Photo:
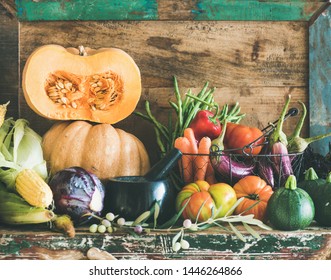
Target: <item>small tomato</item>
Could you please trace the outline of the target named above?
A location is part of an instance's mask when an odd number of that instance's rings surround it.
[[[198,180],[183,187],[183,188],[178,194],[176,200],[176,208],[179,212],[185,205],[187,202],[187,205],[183,211],[182,215],[184,219],[190,219],[194,221],[197,219],[200,223],[206,221],[213,216],[214,213],[221,207],[222,207],[220,211],[215,218],[223,217],[230,209],[234,205],[237,200],[236,193],[230,185],[223,183],[218,183],[210,185],[206,181],[202,180]]]

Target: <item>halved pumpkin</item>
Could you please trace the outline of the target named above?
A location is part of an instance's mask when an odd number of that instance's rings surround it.
[[[101,123],[114,124],[128,117],[135,109],[141,95],[141,80],[139,68],[130,55],[120,49],[112,48],[93,49],[80,47],[80,49],[71,48],[67,49],[58,45],[45,45],[36,49],[29,57],[23,70],[22,85],[24,96],[29,106],[38,114],[46,118],[56,120],[86,120]]]

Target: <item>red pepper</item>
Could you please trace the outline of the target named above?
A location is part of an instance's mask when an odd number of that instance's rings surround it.
[[[189,127],[193,129],[195,137],[198,142],[204,137],[206,136],[208,137],[212,140],[218,137],[222,131],[222,127],[219,120],[217,118],[211,111],[205,110],[199,110],[194,119],[190,123]]]

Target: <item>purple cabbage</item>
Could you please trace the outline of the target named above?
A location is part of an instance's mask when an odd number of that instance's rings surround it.
[[[89,220],[94,216],[85,214],[100,215],[104,205],[105,189],[103,185],[97,176],[80,167],[70,167],[62,170],[56,173],[50,180],[49,184],[53,192],[55,208],[55,212],[59,214],[68,214],[72,219],[75,224],[83,224]]]

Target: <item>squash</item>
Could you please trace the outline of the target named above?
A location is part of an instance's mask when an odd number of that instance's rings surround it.
[[[241,214],[243,215],[254,214],[254,218],[262,221],[266,221],[266,212],[267,204],[270,198],[273,193],[272,187],[266,183],[263,179],[258,176],[253,175],[249,175],[244,177],[237,182],[233,187],[237,197],[237,199],[244,198],[240,204],[235,209],[234,213],[238,215]]]
[[[327,179],[318,178],[317,174],[313,168],[309,168],[305,173],[305,179],[298,183],[298,187],[306,191],[311,197],[314,203],[315,209],[315,218],[316,222],[322,226],[331,226],[331,171],[326,178]]]
[[[284,187],[277,189],[272,195],[269,200],[267,207],[267,216],[269,220],[273,227],[280,230],[287,230],[289,231],[303,229],[310,225],[313,220],[315,212],[315,207],[312,199],[307,192],[302,189],[297,188],[297,183],[295,175],[290,175],[287,179]]]
[[[51,176],[62,169],[77,166],[81,167],[88,171],[93,173],[101,180],[106,180],[118,176],[137,176],[144,175],[150,168],[150,163],[148,154],[142,142],[135,136],[121,129],[115,128],[109,124],[94,124],[84,121],[64,121],[57,122],[43,135],[42,144],[44,158],[46,161]]]
[[[45,45],[38,48],[29,56],[24,67],[22,81],[22,86],[25,99],[30,108],[43,117],[54,120],[86,120],[94,122],[113,124],[122,120],[131,114],[135,109],[141,95],[141,82],[140,71],[132,57],[122,50],[115,48],[102,48],[96,50],[82,47],[78,50],[74,48],[67,48],[57,45]]]

